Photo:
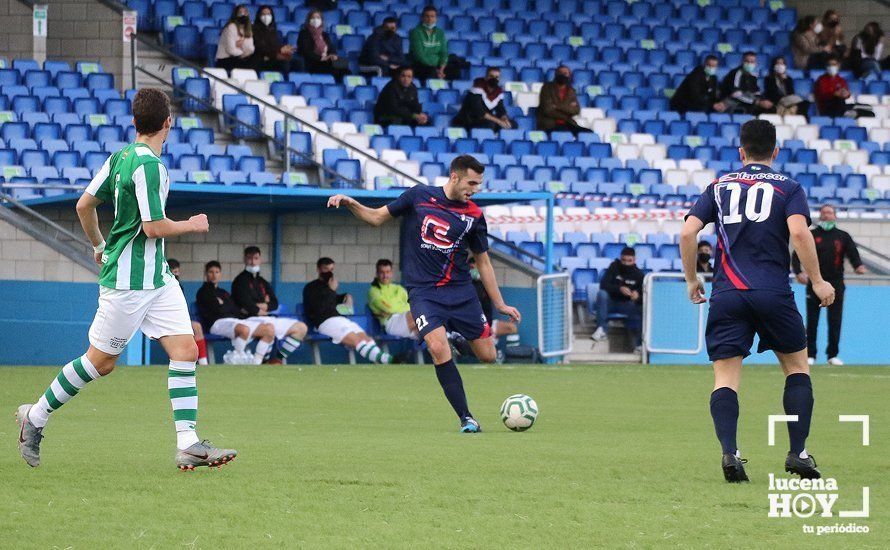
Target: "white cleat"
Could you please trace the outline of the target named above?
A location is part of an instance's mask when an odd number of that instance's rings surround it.
[[[807,362],[807,363],[809,366],[813,366],[815,363],[815,358],[811,357],[808,357]]]
[[[601,341],[607,339],[608,335],[606,331],[603,327],[598,327],[595,332],[591,335],[591,339],[595,341]]]
[[[832,357],[827,360],[829,365],[834,366],[844,366],[844,362],[838,357]]]

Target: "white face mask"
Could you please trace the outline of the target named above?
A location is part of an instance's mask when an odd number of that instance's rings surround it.
[[[273,17],[269,14],[265,14],[260,17],[261,22],[265,25],[268,26],[272,23]]]
[[[319,18],[311,18],[309,22],[312,27],[317,28],[321,26],[323,21]]]
[[[780,75],[785,73],[786,71],[786,65],[784,64],[775,64],[774,69],[775,73],[780,74]]]
[[[260,265],[246,265],[245,268],[246,271],[252,274],[258,274],[260,271]]]
[[[823,29],[823,25],[820,23],[816,23],[816,24],[813,29],[816,34],[817,34],[821,33]]]
[[[839,70],[839,66],[835,65],[831,65],[827,66],[826,71],[830,76],[835,76],[838,74]]]

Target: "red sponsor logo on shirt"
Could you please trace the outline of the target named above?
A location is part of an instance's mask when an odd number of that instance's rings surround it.
[[[449,223],[433,215],[427,215],[422,222],[421,233],[421,237],[423,242],[438,248],[450,248],[454,246],[454,242],[447,235],[450,228]]]

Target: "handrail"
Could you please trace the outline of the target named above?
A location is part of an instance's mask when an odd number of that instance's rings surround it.
[[[91,248],[91,246],[85,240],[33,209],[25,205],[10,195],[4,193],[0,193],[0,197],[4,201],[34,217],[54,230],[57,235],[60,234],[80,245]]]
[[[194,100],[211,109],[218,115],[222,115],[225,119],[234,121],[238,124],[242,125],[256,132],[279,144],[279,141],[266,135],[261,127],[245,123],[233,115],[219,109],[209,102],[199,97],[193,95],[185,91],[183,87],[176,86],[173,82],[169,82],[141,67],[136,67],[136,69],[144,73],[150,77],[164,84],[169,85],[175,90],[187,97]],[[290,158],[290,154],[294,153],[308,160],[318,168],[334,179],[340,181],[345,181],[349,183],[362,184],[361,180],[346,178],[334,170],[319,163],[310,155],[281,144],[286,157]],[[290,170],[285,170],[286,174]]]
[[[856,246],[877,257],[881,260],[886,262],[890,262],[890,257],[866,245],[860,243],[856,243]]]
[[[134,43],[131,49],[131,60],[135,73],[136,64],[135,45],[136,41],[171,58],[178,64],[187,66],[197,71],[203,76],[226,85],[258,103],[284,116],[285,120],[291,119],[303,126],[307,126],[337,143],[342,147],[362,156],[369,161],[375,162],[390,172],[411,181],[416,185],[424,183],[416,177],[406,173],[388,164],[345,141],[333,134],[316,126],[310,122],[302,119],[266,100],[248,92],[224,79],[206,71],[204,68],[193,62],[174,53],[169,49],[151,41],[135,32],[131,37]],[[284,146],[289,148],[290,130],[290,125],[285,121],[285,139]],[[289,163],[290,157],[286,155],[285,162],[286,170],[289,170]],[[277,137],[270,137],[278,143]]]

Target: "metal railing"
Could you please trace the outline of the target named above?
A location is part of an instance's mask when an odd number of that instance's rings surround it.
[[[135,87],[137,64],[137,42],[149,48],[159,52],[173,59],[177,64],[193,69],[203,77],[232,89],[251,100],[253,104],[258,104],[281,115],[284,120],[284,141],[280,140],[276,137],[266,134],[264,128],[260,132],[263,136],[287,150],[293,150],[290,146],[291,128],[294,123],[324,136],[334,142],[342,148],[364,158],[365,162],[373,162],[383,167],[387,172],[412,182],[416,185],[422,183],[417,177],[406,173],[342,139],[336,135],[279,107],[279,106],[249,92],[229,81],[207,71],[199,65],[174,53],[169,49],[139,34],[132,34],[131,51],[132,79]],[[290,155],[285,155],[285,172],[290,172]],[[140,71],[150,74],[146,70],[139,67]],[[239,122],[249,127],[250,125]]]

